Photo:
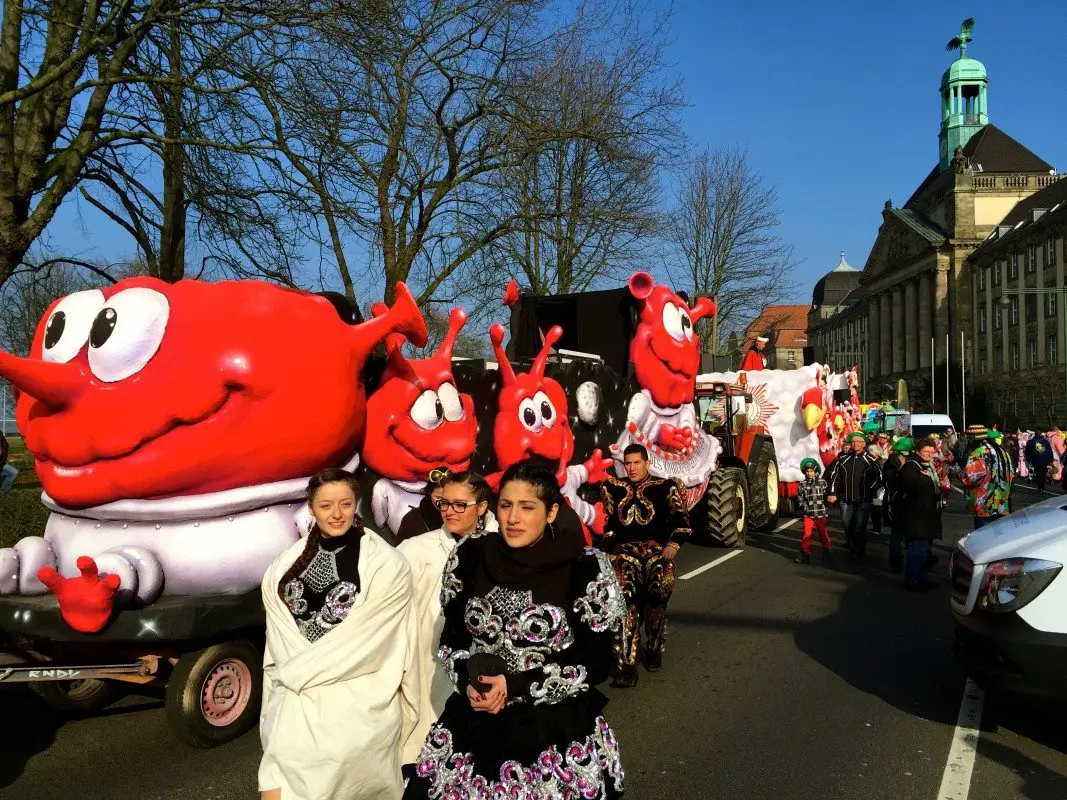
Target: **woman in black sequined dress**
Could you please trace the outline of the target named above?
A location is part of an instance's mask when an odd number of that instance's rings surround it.
[[[626,607],[611,565],[600,551],[586,548],[578,532],[553,530],[552,523],[563,500],[554,473],[543,467],[520,462],[502,476],[498,508],[500,533],[468,536],[452,551],[441,586],[445,621],[438,657],[450,667],[456,689],[423,745],[404,800],[559,797],[605,800],[622,797],[623,773],[616,738],[602,714],[607,699],[594,687],[606,680],[613,662],[613,642],[620,633]]]

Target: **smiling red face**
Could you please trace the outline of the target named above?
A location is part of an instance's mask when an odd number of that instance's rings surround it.
[[[640,304],[640,316],[635,334],[630,346],[630,358],[635,368],[635,376],[640,386],[649,391],[655,403],[662,407],[676,407],[694,401],[695,381],[700,365],[700,343],[694,329],[694,323],[706,316],[714,316],[715,309],[714,301],[700,297],[693,309],[666,285],[653,285],[653,279],[646,273],[636,273],[630,280],[630,292]]]
[[[427,359],[407,360],[402,354],[398,340],[388,342],[389,360],[381,385],[367,401],[367,429],[362,458],[368,467],[383,477],[393,480],[413,482],[426,480],[430,471],[443,465],[458,472],[467,469],[475,448],[478,429],[472,396],[458,393],[451,368],[453,346],[467,316],[459,308],[451,312],[449,331],[437,353]],[[376,305],[375,314],[384,310]]]
[[[365,398],[359,375],[366,358],[378,342],[399,329],[424,340],[425,328],[409,293],[400,286],[396,306],[385,317],[354,326],[344,322],[326,299],[256,281],[205,283],[184,280],[172,286],[151,278],[134,278],[105,289],[75,293],[54,303],[40,323],[27,360],[0,352],[0,373],[17,387],[17,419],[45,492],[64,506],[83,507],[124,499],[146,499],[198,494],[304,476],[352,457],[363,438]]]

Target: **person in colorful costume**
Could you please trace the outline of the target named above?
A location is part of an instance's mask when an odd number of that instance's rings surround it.
[[[622,630],[626,606],[607,555],[585,546],[579,531],[556,528],[556,515],[565,502],[553,469],[524,461],[507,468],[500,480],[498,511],[500,534],[469,534],[451,551],[442,580],[443,626],[438,655],[456,686],[436,724],[431,728],[415,763],[415,772],[403,796],[405,800],[520,798],[592,798],[614,800],[622,795],[624,776],[617,739],[602,713],[607,701],[595,686],[607,679],[613,662],[613,643]]]
[[[740,367],[740,371],[751,371],[767,369],[768,365],[768,361],[765,351],[766,346],[770,340],[766,337],[759,336],[754,339],[753,343],[744,357]]]
[[[1044,492],[1049,470],[1054,461],[1054,457],[1051,444],[1047,438],[1038,430],[1028,441],[1025,449],[1026,459],[1032,468],[1038,492]]]
[[[601,486],[601,498],[607,519],[604,547],[608,552],[627,603],[627,613],[624,639],[612,685],[624,688],[635,686],[638,676],[637,660],[642,624],[646,634],[646,670],[655,671],[661,668],[665,635],[665,619],[667,606],[675,585],[676,571],[674,560],[684,540],[691,534],[684,489],[679,480],[653,477],[650,473],[647,451],[640,445],[631,444],[624,453],[627,478],[609,477]]]
[[[961,475],[961,480],[966,490],[967,505],[973,519],[973,528],[976,530],[1010,512],[1010,496],[1014,474],[1011,463],[999,442],[1001,435],[998,431],[986,431],[978,425],[967,430],[969,438],[979,438],[968,457]],[[985,438],[980,438],[984,432]]]
[[[1054,454],[1054,459],[1050,475],[1050,480],[1054,482],[1058,482],[1062,480],[1063,475],[1062,464],[1063,458],[1067,450],[1062,432],[1057,425],[1052,425],[1050,431],[1045,435],[1050,443]]]

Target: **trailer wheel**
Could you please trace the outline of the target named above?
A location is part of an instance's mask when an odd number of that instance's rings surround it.
[[[42,698],[51,708],[64,712],[81,711],[96,711],[104,708],[116,700],[121,692],[116,682],[97,679],[85,679],[73,681],[56,681],[32,682],[29,687]]]
[[[249,730],[258,720],[262,687],[262,657],[260,652],[248,642],[234,640],[183,655],[175,666],[166,688],[165,710],[171,729],[182,742],[192,747],[211,748],[233,740]]]
[[[779,470],[772,441],[763,441],[753,465],[750,483],[749,525],[755,530],[764,531],[772,530],[777,526],[779,519]]]
[[[748,525],[747,510],[748,487],[746,475],[742,469],[726,467],[717,469],[712,473],[707,490],[708,502],[708,538],[712,543],[726,547],[732,547],[744,545]]]

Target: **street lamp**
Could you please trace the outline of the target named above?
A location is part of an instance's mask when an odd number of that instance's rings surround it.
[[[1010,308],[1010,297],[1030,295],[1040,296],[1055,295],[1061,297],[1056,310],[1060,318],[1063,337],[1064,347],[1067,347],[1067,308],[1064,307],[1067,300],[1067,286],[1064,287],[1027,287],[1015,289],[1002,289],[999,301],[1001,308],[1006,309]],[[1065,358],[1064,380],[1065,396],[1065,403],[1067,403],[1067,358]],[[1020,351],[1022,347],[1023,333],[1020,331]],[[1057,352],[1057,359],[1061,354]]]

